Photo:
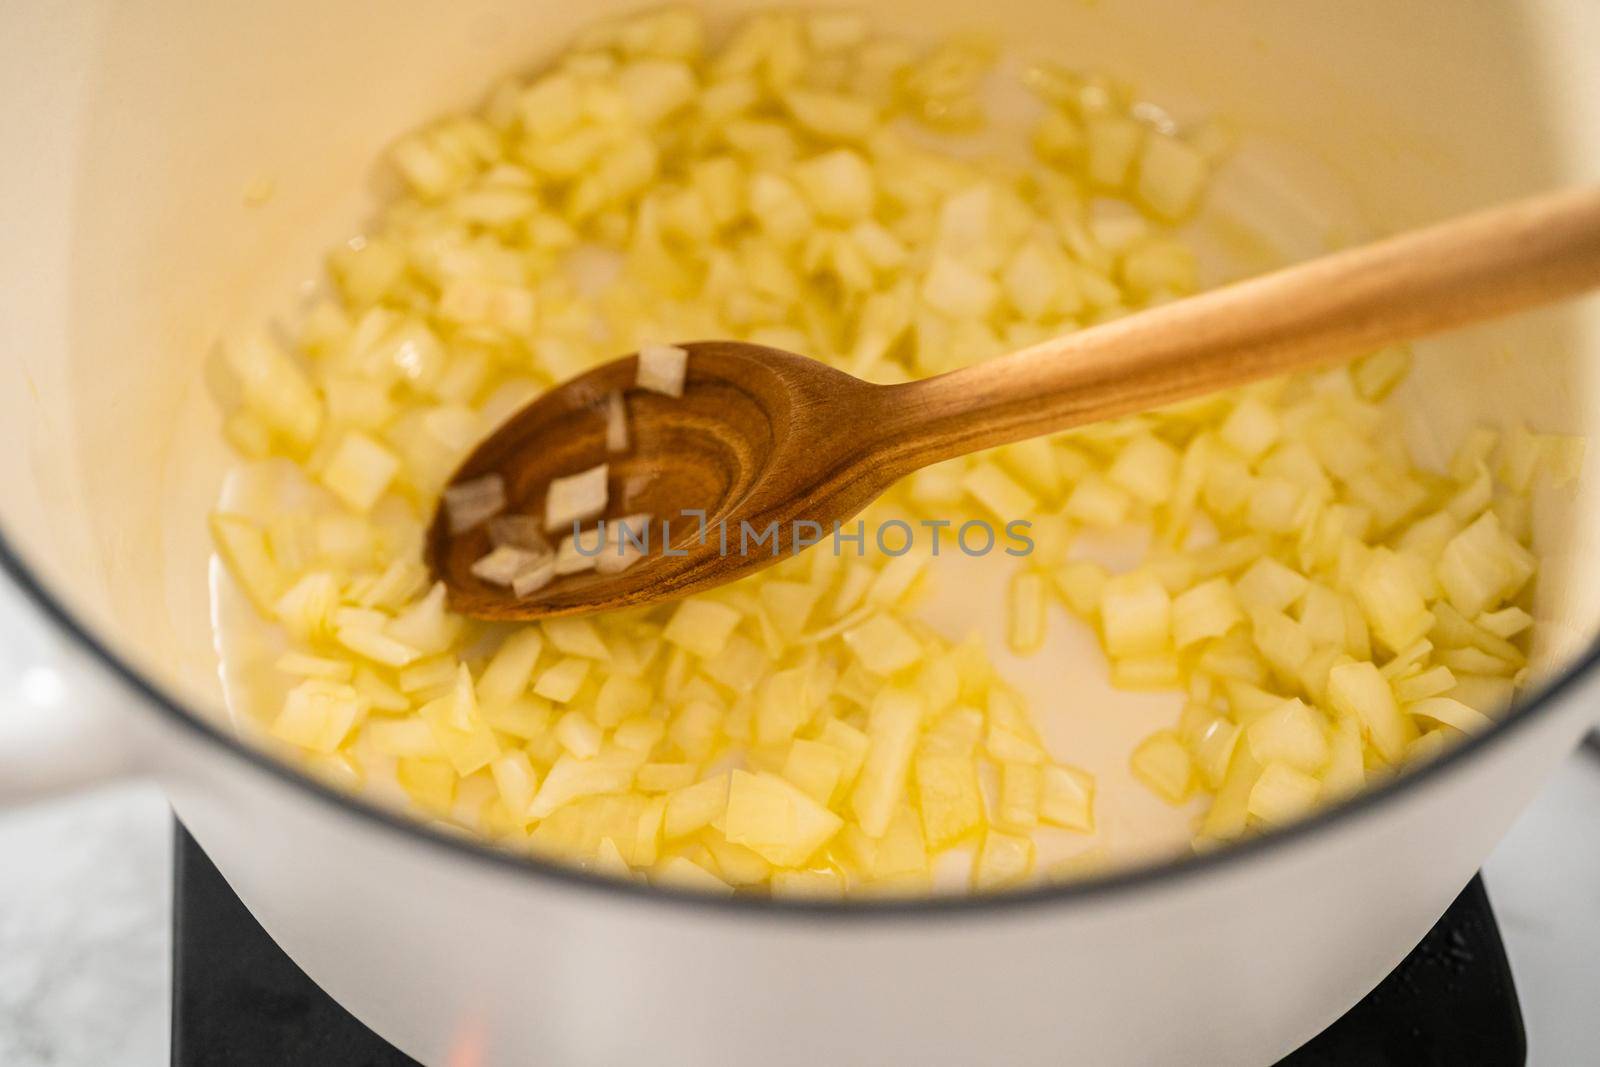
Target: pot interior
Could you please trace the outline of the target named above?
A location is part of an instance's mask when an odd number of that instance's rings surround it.
[[[216,503],[226,466],[215,397],[217,340],[227,331],[288,314],[318,276],[321,252],[354,232],[389,189],[375,162],[395,136],[437,113],[473,104],[503,71],[534,68],[584,22],[630,4],[387,3],[380,21],[369,5],[307,0],[245,6],[104,0],[63,13],[33,4],[2,49],[7,144],[36,146],[36,157],[7,168],[5,320],[15,339],[0,364],[0,529],[33,570],[102,637],[204,716],[225,715],[214,644],[206,511]],[[1221,278],[1512,197],[1589,179],[1600,170],[1600,82],[1578,49],[1600,35],[1600,18],[1585,0],[1542,4],[1428,2],[1112,0],[1091,4],[999,0],[984,20],[1018,59],[1047,58],[1126,79],[1179,115],[1217,114],[1234,124],[1240,147],[1220,175],[1201,234],[1213,275]],[[1593,300],[1420,344],[1417,370],[1397,397],[1419,454],[1441,463],[1461,433],[1475,423],[1592,435],[1600,416],[1600,311]],[[1064,670],[1082,662],[1080,705],[1107,713],[1072,716],[1057,741],[1116,775],[1134,741],[1173,714],[1172,698],[1113,693],[1088,632],[1056,622],[1046,654],[1020,662],[1003,653],[999,581],[946,582],[993,594],[945,596],[929,608],[935,621],[981,623],[1005,673],[1042,699]],[[1590,548],[1600,490],[1592,462],[1576,483],[1537,498],[1539,665],[1549,671],[1591,643],[1600,614],[1600,560]],[[919,34],[972,27],[969,5],[887,0],[870,6],[882,28]],[[1175,818],[1147,794],[1113,779],[1105,787],[1128,796],[1128,837]],[[265,182],[273,196],[259,205],[246,194]]]

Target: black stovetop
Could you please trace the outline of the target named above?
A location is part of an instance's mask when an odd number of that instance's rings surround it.
[[[415,1063],[384,1042],[318,988],[273,943],[226,884],[213,865],[180,824],[175,848],[172,1061],[178,1067],[267,1067],[305,1064],[320,1067],[388,1067]],[[1282,1062],[1297,1067],[1324,1065],[1513,1067],[1527,1060],[1521,1013],[1504,948],[1481,879],[1474,879],[1420,944],[1382,984],[1330,1028]]]

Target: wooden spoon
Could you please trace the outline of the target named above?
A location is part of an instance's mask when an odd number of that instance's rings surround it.
[[[656,518],[648,553],[619,574],[588,572],[562,577],[524,599],[474,576],[470,566],[491,548],[482,525],[452,537],[444,514],[435,515],[427,543],[428,564],[447,584],[452,609],[480,619],[522,620],[623,608],[684,596],[762,569],[794,550],[796,540],[830,532],[910,472],[942,460],[1276,375],[1548,302],[1600,285],[1600,190],[1581,190],[1527,200],[1319,259],[1077,332],[977,365],[904,385],[873,385],[800,355],[746,343],[713,341],[690,344],[685,395],[675,398],[635,389],[636,357],[626,357],[595,368],[532,401],[478,446],[455,474],[454,484],[498,472],[505,480],[509,511],[543,516],[544,493],[551,479],[610,463],[608,518],[646,512]],[[632,447],[623,454],[607,454],[604,407],[612,391],[625,392]],[[756,534],[776,523],[776,538],[740,549],[741,522]],[[707,525],[683,512],[702,509]]]

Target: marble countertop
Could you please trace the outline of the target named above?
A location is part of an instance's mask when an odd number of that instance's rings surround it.
[[[147,1067],[168,1062],[172,817],[162,793],[153,785],[120,786],[0,816],[0,1062],[11,1067]]]
[[[0,1065],[11,1067],[144,1067],[168,1063],[172,815],[156,786],[125,783],[85,795],[0,814]],[[1600,1062],[1600,1034],[1592,1019],[1594,983],[1600,976],[1600,754],[1588,750],[1572,756],[1485,866],[1485,880],[1502,928],[1522,1001],[1533,1064]],[[6,588],[0,588],[0,643],[26,624]]]

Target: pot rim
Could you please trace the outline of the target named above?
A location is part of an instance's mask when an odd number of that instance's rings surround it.
[[[1574,687],[1600,665],[1600,638],[1533,695],[1515,704],[1487,730],[1470,736],[1422,766],[1415,766],[1287,826],[1203,852],[1180,855],[1060,883],[1047,883],[995,894],[946,894],[920,897],[818,901],[733,895],[724,897],[616,880],[533,855],[515,853],[441,830],[412,817],[316,779],[199,714],[116,653],[87,627],[28,565],[0,525],[0,568],[47,619],[167,720],[232,756],[336,809],[396,835],[489,868],[628,903],[659,904],[748,919],[877,921],[923,916],[1005,917],[1042,906],[1071,905],[1130,891],[1163,888],[1277,853],[1353,821],[1392,800],[1419,790],[1426,783],[1484,757],[1489,748],[1551,712]]]

